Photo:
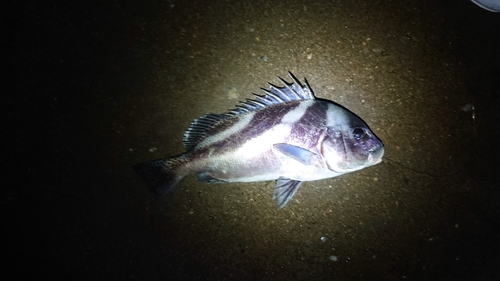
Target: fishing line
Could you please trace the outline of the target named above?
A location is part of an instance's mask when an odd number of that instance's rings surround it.
[[[455,175],[465,169],[463,167],[456,171],[446,174],[433,174],[417,170],[404,165],[398,162],[386,157],[383,157],[383,160],[387,160],[389,161],[385,161],[390,165],[394,165],[392,163],[416,173],[427,176],[432,177],[445,177]]]
[[[411,168],[391,159],[384,156],[382,160],[388,160],[384,162],[386,162],[390,165],[396,164],[397,165],[401,167],[416,173],[427,176],[434,177],[445,177],[455,175],[466,169],[463,167],[453,172],[446,174],[433,174],[421,171]],[[476,109],[474,105],[474,103],[469,103],[467,104],[461,108],[462,111],[471,113],[473,131],[475,140],[477,138],[476,121]]]

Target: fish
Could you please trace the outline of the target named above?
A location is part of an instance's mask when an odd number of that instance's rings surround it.
[[[278,77],[283,84],[281,87],[268,83],[270,89],[263,89],[264,95],[254,94],[254,98],[242,102],[229,112],[222,114],[207,114],[193,121],[185,133],[182,141],[186,152],[177,156],[151,160],[134,165],[133,169],[144,181],[156,199],[162,198],[185,176],[195,173],[199,182],[216,183],[275,181],[273,196],[278,209],[283,208],[292,198],[304,181],[312,181],[335,177],[381,163],[384,152],[383,142],[373,133],[362,119],[346,108],[330,100],[316,98],[307,80],[303,84],[289,71],[290,82]]]

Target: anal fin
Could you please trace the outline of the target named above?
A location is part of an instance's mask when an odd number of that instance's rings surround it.
[[[197,181],[199,182],[216,183],[226,183],[226,181],[219,179],[216,178],[209,174],[209,172],[205,171],[197,174]]]

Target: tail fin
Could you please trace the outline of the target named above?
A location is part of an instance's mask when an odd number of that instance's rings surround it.
[[[177,174],[175,170],[179,165],[179,161],[183,161],[179,158],[168,158],[153,160],[137,164],[132,167],[138,175],[144,180],[147,186],[152,193],[155,199],[159,199],[168,193],[185,175],[181,175]]]

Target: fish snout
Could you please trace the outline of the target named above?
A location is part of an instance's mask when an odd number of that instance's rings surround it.
[[[370,154],[367,161],[369,165],[374,165],[380,163],[384,154],[384,147],[381,145],[372,152]]]

